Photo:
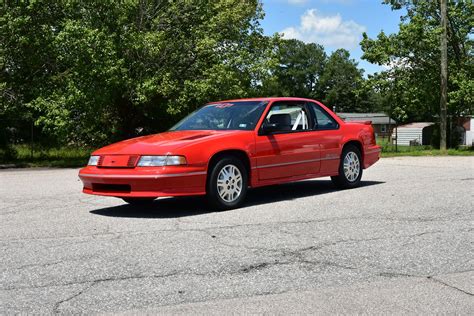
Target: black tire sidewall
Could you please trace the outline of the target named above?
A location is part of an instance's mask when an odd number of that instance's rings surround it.
[[[362,165],[361,153],[359,149],[355,146],[350,145],[346,147],[345,147],[342,154],[339,169],[339,180],[344,188],[350,188],[358,186],[362,177],[363,170]],[[359,174],[356,180],[351,182],[347,178],[344,172],[344,160],[348,153],[351,153],[349,152],[354,152],[357,156],[359,160]]]
[[[225,156],[220,159],[210,168],[210,172],[208,177],[207,186],[207,191],[208,199],[211,205],[212,206],[220,210],[235,208],[242,204],[245,198],[248,186],[248,172],[245,167],[241,160],[235,157],[229,156]],[[241,173],[242,177],[242,190],[240,195],[235,201],[231,202],[227,202],[223,200],[220,196],[218,192],[217,185],[217,178],[222,168],[227,165],[233,165],[238,168]]]

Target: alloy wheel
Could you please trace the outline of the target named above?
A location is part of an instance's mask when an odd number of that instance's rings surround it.
[[[243,183],[242,175],[239,169],[235,165],[229,164],[223,167],[220,171],[217,178],[217,190],[219,195],[222,200],[229,203],[234,201],[238,199],[242,191]]]
[[[346,155],[343,162],[344,174],[347,180],[351,182],[352,182],[356,181],[360,173],[360,161],[358,156],[355,152],[349,151]]]

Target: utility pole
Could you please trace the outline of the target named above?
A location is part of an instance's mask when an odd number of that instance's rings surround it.
[[[448,74],[447,59],[447,0],[440,0],[441,27],[442,29],[440,42],[441,60],[441,84],[440,107],[440,147],[441,151],[446,151],[447,129],[447,78]]]

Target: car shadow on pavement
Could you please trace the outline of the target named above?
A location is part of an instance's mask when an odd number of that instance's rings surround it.
[[[90,211],[91,214],[112,217],[137,218],[175,218],[193,216],[215,212],[208,205],[205,197],[200,196],[198,197],[187,197],[165,198],[158,199],[148,206],[140,206],[125,204],[117,206],[98,209]],[[308,180],[284,184],[268,186],[249,190],[243,207],[247,207],[283,201],[292,200],[303,197],[320,195],[339,191],[330,180]],[[361,181],[359,188],[382,184],[382,181]]]

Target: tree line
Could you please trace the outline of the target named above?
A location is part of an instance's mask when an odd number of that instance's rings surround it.
[[[277,34],[266,37],[260,24],[264,14],[261,2],[257,0],[113,0],[91,1],[65,0],[4,1],[0,17],[0,123],[5,128],[17,128],[19,136],[29,132],[27,122],[34,121],[34,129],[41,132],[48,144],[96,146],[126,138],[165,130],[182,117],[209,101],[258,96],[298,96],[318,99],[340,112],[363,112],[384,111],[400,122],[423,120],[435,121],[439,112],[439,5],[434,1],[403,2],[389,3],[393,10],[404,9],[398,33],[387,35],[382,31],[374,40],[365,34],[361,43],[364,60],[384,66],[388,69],[367,77],[346,49],[338,49],[328,55],[320,44],[283,39]],[[452,118],[473,113],[474,82],[473,39],[474,11],[472,1],[448,2],[448,58],[449,62],[448,113]],[[0,134],[0,146],[8,141]]]

